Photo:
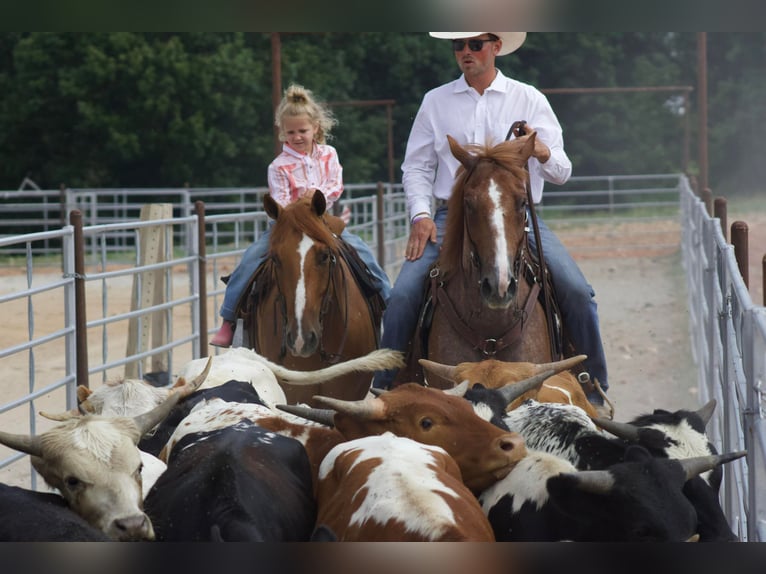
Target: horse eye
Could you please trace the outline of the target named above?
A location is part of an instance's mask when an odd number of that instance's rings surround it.
[[[431,429],[433,425],[433,421],[429,418],[425,418],[421,419],[420,424],[421,429],[426,430],[426,431]]]
[[[327,250],[323,250],[318,252],[318,262],[321,264],[325,264],[330,258],[330,252]]]

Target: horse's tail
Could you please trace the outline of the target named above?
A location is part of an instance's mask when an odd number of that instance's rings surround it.
[[[365,355],[348,360],[322,369],[311,371],[299,371],[288,369],[270,361],[260,355],[255,354],[256,358],[271,370],[280,382],[289,385],[308,385],[326,382],[351,373],[360,372],[370,372],[400,368],[404,366],[403,353],[388,348],[375,350]]]

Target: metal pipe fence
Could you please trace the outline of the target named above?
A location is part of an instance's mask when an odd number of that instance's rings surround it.
[[[763,385],[766,378],[766,309],[754,305],[740,273],[732,245],[726,243],[719,220],[710,216],[703,202],[694,195],[685,179],[681,195],[682,231],[682,256],[687,278],[692,349],[698,370],[698,381],[701,404],[716,398],[718,407],[707,429],[712,442],[720,452],[747,450],[747,457],[725,465],[724,480],[721,491],[722,506],[732,528],[742,541],[766,541],[766,490],[763,486],[766,475],[766,424]]]

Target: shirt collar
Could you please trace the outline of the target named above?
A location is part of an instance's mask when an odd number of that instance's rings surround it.
[[[508,88],[508,79],[500,70],[496,68],[496,75],[492,83],[488,87],[486,91],[490,91],[507,92]],[[466,81],[464,74],[461,74],[460,78],[456,81],[454,91],[456,93],[466,92],[473,89]]]
[[[315,142],[313,148],[313,154],[307,154],[298,151],[289,146],[287,143],[283,143],[282,150],[289,155],[297,158],[316,157],[319,153],[319,144]]]

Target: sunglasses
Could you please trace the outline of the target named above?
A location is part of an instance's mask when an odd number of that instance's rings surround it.
[[[463,50],[467,44],[470,50],[474,52],[478,52],[482,50],[484,43],[489,42],[493,42],[497,40],[491,39],[471,39],[467,40],[461,39],[453,39],[452,42],[453,49],[455,52],[459,52]]]

